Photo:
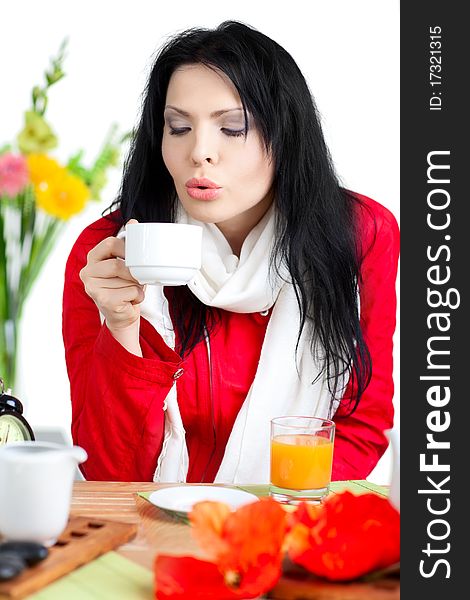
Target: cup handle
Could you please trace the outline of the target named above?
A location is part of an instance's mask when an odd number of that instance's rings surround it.
[[[70,455],[74,458],[78,465],[86,461],[88,457],[87,453],[82,447],[78,446],[72,446],[69,450]]]
[[[118,233],[116,237],[119,239],[121,239],[125,240],[126,238],[126,230],[124,229]],[[119,259],[122,260],[126,260],[124,259]]]

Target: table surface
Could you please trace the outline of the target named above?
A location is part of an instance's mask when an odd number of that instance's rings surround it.
[[[117,549],[118,553],[151,570],[156,553],[177,554],[191,554],[202,557],[201,551],[191,535],[187,525],[167,515],[142,497],[138,496],[137,492],[153,491],[172,484],[161,485],[153,483],[141,482],[104,482],[82,481],[74,483],[71,510],[71,515],[107,519],[137,524],[138,529],[136,537],[128,543]]]
[[[116,549],[119,554],[148,569],[152,569],[155,556],[160,553],[180,555],[191,555],[204,558],[203,553],[193,538],[187,524],[168,515],[137,494],[139,492],[149,492],[173,484],[160,484],[141,482],[103,482],[82,481],[74,483],[71,511],[72,515],[98,518],[135,523],[138,527],[136,538]],[[295,585],[295,591],[289,582],[281,580],[276,589],[277,593],[269,597],[286,600],[295,600],[299,598],[320,598],[324,600],[342,599],[355,600],[399,600],[399,580],[374,583],[335,584],[324,582],[318,585],[322,588],[312,593],[309,589],[301,590],[301,584]],[[243,489],[259,492],[261,486],[243,486]],[[368,486],[367,482],[356,482],[360,485]],[[372,489],[380,487],[370,484]],[[340,483],[337,492],[341,489]]]

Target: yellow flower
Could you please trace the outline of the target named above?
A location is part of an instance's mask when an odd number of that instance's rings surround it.
[[[30,154],[27,159],[30,174],[30,178],[34,186],[37,205],[50,215],[65,220],[83,209],[90,195],[89,189],[81,179],[72,174],[53,159],[45,155],[37,154]]]
[[[38,206],[48,213],[61,219],[66,220],[83,209],[89,197],[89,189],[80,179],[72,175],[68,174],[53,179],[46,190],[38,190],[36,194]]]
[[[58,162],[44,154],[31,154],[26,157],[31,181],[35,187],[41,187],[42,184],[45,184],[58,174],[66,170],[58,163]]]

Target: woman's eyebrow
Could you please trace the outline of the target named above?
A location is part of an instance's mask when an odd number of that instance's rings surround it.
[[[210,115],[211,118],[215,118],[220,116],[228,112],[238,111],[242,111],[244,109],[242,108],[236,107],[238,108],[224,109],[219,110],[211,112]],[[164,110],[169,109],[171,109],[186,117],[191,117],[191,114],[188,112],[171,105],[166,105]]]

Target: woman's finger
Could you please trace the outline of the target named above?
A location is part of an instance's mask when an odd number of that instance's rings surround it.
[[[140,303],[145,299],[145,294],[141,286],[134,286],[118,288],[112,290],[101,288],[97,291],[95,300],[99,307],[106,312],[115,313],[121,313],[129,309],[131,305]]]
[[[128,268],[122,259],[114,258],[109,258],[96,263],[89,264],[86,268],[86,275],[91,278],[104,278],[102,279],[118,278],[138,283],[132,276]]]
[[[131,287],[139,285],[135,280],[130,280],[119,278],[108,278],[90,277],[87,281],[87,286],[88,290],[108,289],[113,290],[123,288]],[[140,286],[142,290],[144,290],[143,286]]]
[[[89,251],[87,259],[88,264],[92,264],[103,261],[110,258],[114,258],[118,257],[124,259],[125,255],[125,244],[123,239],[112,237],[107,237],[99,243],[91,250]]]

